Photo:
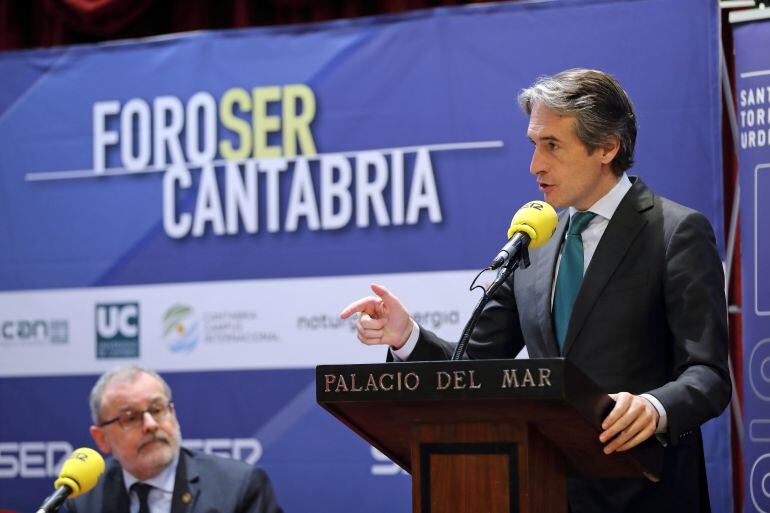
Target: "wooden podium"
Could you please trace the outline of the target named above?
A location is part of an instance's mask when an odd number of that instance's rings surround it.
[[[316,370],[317,401],[324,408],[412,475],[413,512],[430,513],[567,512],[567,476],[602,477],[642,477],[657,481],[662,463],[662,449],[654,438],[628,452],[604,455],[599,439],[601,421],[612,408],[613,400],[580,371],[564,359],[550,359],[416,362],[376,364],[318,366]]]

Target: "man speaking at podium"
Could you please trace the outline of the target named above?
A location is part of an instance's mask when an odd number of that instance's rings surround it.
[[[264,471],[241,462],[180,448],[181,434],[175,411],[170,388],[163,378],[152,370],[137,366],[115,368],[102,375],[91,390],[90,405],[94,425],[89,429],[101,452],[112,453],[114,459],[108,460],[103,477],[93,490],[66,503],[63,511],[83,513],[196,513],[280,513],[269,479]]]
[[[531,358],[563,356],[577,366],[617,401],[603,423],[600,438],[605,453],[625,451],[656,435],[665,448],[661,482],[655,483],[642,479],[568,479],[568,500],[571,513],[648,512],[710,512],[700,425],[725,409],[731,394],[727,357],[726,307],[723,271],[710,224],[702,214],[655,194],[639,179],[625,174],[633,163],[637,119],[628,95],[614,78],[596,70],[574,69],[541,79],[520,93],[519,104],[530,117],[527,136],[534,146],[530,169],[547,203],[562,210],[554,236],[545,245],[530,251],[531,266],[516,271],[488,302],[466,350],[469,358],[514,358],[525,345]],[[433,360],[450,358],[455,347],[416,324],[396,297],[383,286],[371,286],[376,295],[353,302],[340,315],[345,318],[358,311],[357,336],[363,343],[390,345],[389,360]]]

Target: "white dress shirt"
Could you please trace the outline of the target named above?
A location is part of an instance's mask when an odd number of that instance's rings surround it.
[[[582,233],[582,238],[584,253],[584,275],[588,268],[597,247],[608,225],[609,221],[614,214],[622,200],[632,185],[627,175],[623,173],[615,186],[587,210],[597,214],[589,223]],[[405,361],[413,351],[419,338],[419,327],[412,318],[413,329],[407,341],[401,348],[396,350],[390,349],[395,361]],[[667,426],[666,412],[662,404],[653,396],[649,394],[640,394],[650,401],[659,413],[659,418],[656,433],[665,433]],[[561,258],[561,252],[559,252],[551,293],[551,304],[553,304],[553,297],[555,289],[555,285]],[[570,219],[577,210],[573,207],[569,207]]]
[[[153,486],[148,495],[148,504],[150,513],[170,513],[176,474],[179,458],[179,453],[176,457],[162,472],[152,478],[140,482]],[[138,513],[140,505],[138,495],[131,491],[131,485],[141,481],[122,468],[124,481],[130,501],[130,513]]]

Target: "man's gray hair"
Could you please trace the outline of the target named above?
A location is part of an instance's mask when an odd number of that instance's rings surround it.
[[[91,417],[94,425],[98,425],[102,421],[101,416],[102,399],[107,385],[114,383],[130,383],[136,381],[142,373],[152,376],[161,383],[169,401],[173,400],[170,387],[164,379],[156,372],[148,368],[136,365],[130,365],[128,366],[121,366],[108,371],[101,375],[91,390],[89,403],[90,407]]]
[[[575,127],[576,135],[587,148],[589,152],[606,145],[616,134],[619,138],[620,148],[611,164],[614,174],[620,175],[633,164],[633,156],[637,130],[633,104],[625,91],[613,77],[601,71],[585,69],[570,69],[557,74],[552,77],[547,76],[541,77],[530,87],[521,91],[518,98],[519,104],[526,113],[530,116],[535,105],[539,103],[558,114],[576,117]]]

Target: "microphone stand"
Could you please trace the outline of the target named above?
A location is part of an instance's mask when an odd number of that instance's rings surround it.
[[[528,250],[528,246],[530,239],[528,235],[524,234],[519,250],[501,267],[495,280],[484,294],[476,306],[470,319],[463,330],[462,336],[452,356],[451,361],[461,360],[465,353],[472,333],[480,317],[484,307],[499,288],[517,268],[526,269],[530,264]]]

